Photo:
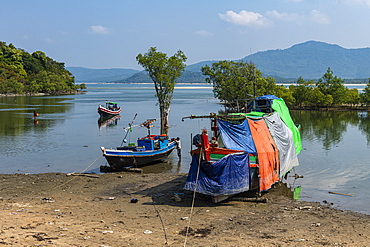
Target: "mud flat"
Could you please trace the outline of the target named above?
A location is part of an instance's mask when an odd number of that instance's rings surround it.
[[[128,172],[123,173],[67,175],[59,173],[53,173],[29,175],[19,174],[0,175],[0,227],[0,246],[171,246],[370,246],[370,216],[349,211],[337,210],[324,203],[300,202],[292,200],[283,193],[285,189],[279,185],[262,196],[268,202],[229,200],[215,205],[209,197],[197,194],[193,206],[193,192],[182,190],[187,174],[143,174]]]

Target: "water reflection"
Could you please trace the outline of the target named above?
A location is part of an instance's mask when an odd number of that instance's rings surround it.
[[[35,97],[13,96],[11,97],[0,97],[0,137],[13,136],[20,136],[27,135],[28,132],[44,132],[59,122],[65,121],[65,117],[58,117],[58,114],[63,114],[71,110],[74,104],[62,103],[68,98],[56,97],[49,97],[45,96]],[[34,112],[39,113],[35,119]]]
[[[121,117],[120,115],[115,115],[117,116],[109,117],[100,117],[98,120],[98,125],[100,130],[105,127],[105,128],[109,128],[116,127],[118,125],[118,121],[119,121]]]
[[[276,184],[273,189],[272,188],[274,194],[284,196],[291,199],[298,201],[300,200],[301,195],[301,191],[302,187],[300,186],[295,186],[293,182],[293,184],[289,184],[288,182],[280,182]]]
[[[366,114],[362,113],[364,114],[359,115],[359,124],[358,128],[365,137],[366,135],[367,145],[368,147],[370,144],[370,118],[366,111]]]
[[[366,114],[359,114],[355,111],[291,111],[292,117],[295,123],[300,123],[302,127],[301,134],[302,139],[309,141],[319,140],[325,150],[330,150],[341,142],[342,142],[344,134],[347,132],[350,126],[357,126],[367,138],[367,142],[370,143],[370,121]]]

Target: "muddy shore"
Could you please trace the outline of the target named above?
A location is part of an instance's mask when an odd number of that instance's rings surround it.
[[[193,192],[182,190],[187,174],[143,174],[141,173],[122,173],[70,175],[58,173],[37,174],[33,175],[18,174],[0,175],[0,198],[1,212],[0,246],[147,246],[312,246],[370,246],[370,216],[332,208],[324,203],[300,202],[290,199],[286,194],[286,188],[280,185],[261,196],[268,202],[246,201],[238,201],[239,197],[216,204],[212,202],[211,198],[200,194],[196,195],[193,208]]]

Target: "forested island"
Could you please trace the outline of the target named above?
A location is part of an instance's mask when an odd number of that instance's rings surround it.
[[[16,48],[11,42],[8,46],[5,42],[0,42],[0,94],[6,95],[17,94],[22,94],[33,95],[38,93],[53,94],[58,94],[74,92],[77,90],[86,88],[85,84],[75,85],[74,77],[72,75],[65,67],[64,63],[55,61],[49,57],[42,51],[36,51],[31,54],[22,49]]]

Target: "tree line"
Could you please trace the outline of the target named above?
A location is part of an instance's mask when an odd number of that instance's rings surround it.
[[[366,106],[370,105],[370,79],[364,91],[360,93],[357,89],[349,89],[343,85],[344,81],[340,78],[334,75],[332,70],[329,67],[324,75],[317,81],[312,80],[306,81],[300,76],[296,83],[288,88],[276,84],[275,79],[271,77],[263,77],[261,73],[252,62],[238,61],[223,61],[215,62],[210,66],[206,65],[200,69],[205,77],[206,82],[213,84],[213,91],[215,98],[219,99],[230,111],[236,111],[245,110],[247,104],[256,97],[264,95],[274,95],[278,97],[283,98],[288,106],[309,107],[319,108],[326,107],[336,107],[345,105],[350,106]],[[136,59],[141,66],[147,71],[155,86],[161,118],[161,134],[167,134],[168,130],[168,118],[175,85],[186,67],[185,62],[187,58],[184,53],[180,50],[172,56],[168,58],[167,54],[157,51],[157,47],[151,47],[146,54],[138,54]]]
[[[334,75],[333,71],[329,67],[324,75],[318,81],[310,80],[306,81],[300,76],[295,84],[289,86],[289,88],[276,84],[275,79],[271,77],[263,77],[261,73],[252,62],[219,61],[214,63],[210,66],[207,65],[202,67],[202,71],[205,76],[207,82],[213,84],[213,90],[215,97],[225,104],[228,109],[232,111],[237,111],[241,109],[255,97],[271,94],[284,99],[287,105],[302,108],[323,108],[347,106],[366,106],[370,105],[370,79],[364,91],[360,92],[356,89],[349,89],[343,85],[344,80]]]
[[[12,43],[8,45],[4,42],[0,42],[0,94],[28,94],[30,95],[38,93],[56,94],[70,92],[86,88],[85,84],[75,85],[74,78],[70,72],[65,69],[64,63],[56,62],[41,51],[36,51],[31,54],[21,49],[16,48]]]

